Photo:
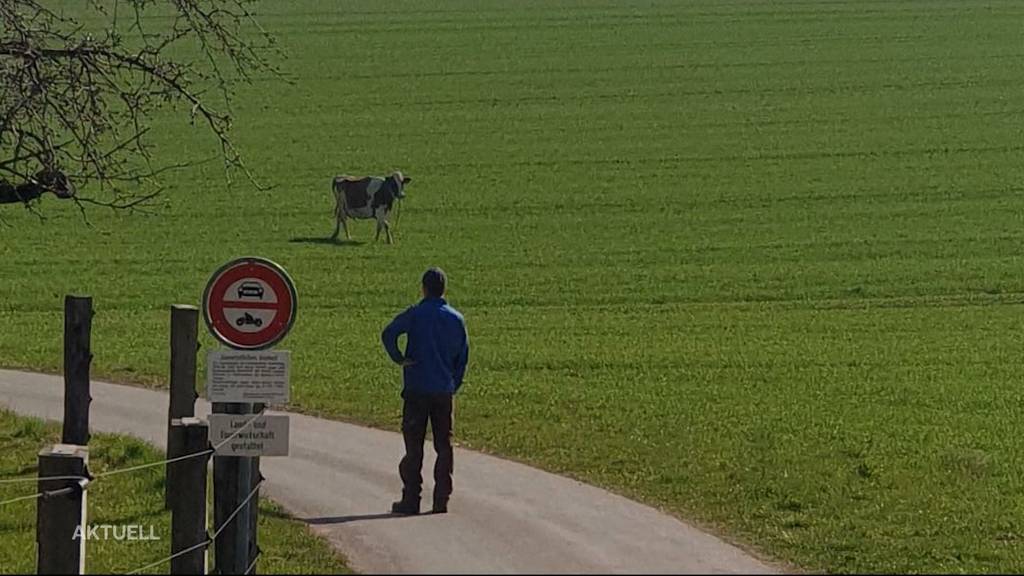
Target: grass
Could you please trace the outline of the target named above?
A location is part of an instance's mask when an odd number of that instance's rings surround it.
[[[209,274],[228,259],[249,253],[269,257],[285,266],[299,285],[299,318],[282,348],[293,350],[293,409],[396,429],[398,375],[379,348],[378,332],[390,317],[416,298],[421,270],[438,263],[451,275],[451,301],[466,313],[474,351],[458,414],[460,441],[609,487],[708,526],[771,557],[830,572],[1008,572],[1024,568],[1023,451],[1015,435],[1021,412],[1022,191],[1020,86],[1024,78],[1018,31],[1024,8],[1012,1],[598,2],[311,2],[264,3],[262,20],[289,52],[294,86],[262,79],[241,89],[236,111],[238,145],[274,190],[226,185],[214,164],[175,176],[158,217],[91,214],[91,229],[71,207],[46,200],[47,223],[8,208],[0,246],[0,364],[54,371],[61,365],[61,295],[73,291],[95,296],[94,372],[109,378],[160,386],[167,366],[167,308],[172,303],[197,303]],[[397,168],[412,176],[394,247],[374,244],[368,222],[353,226],[358,245],[332,245],[330,178],[337,173],[381,173]],[[212,144],[184,122],[169,119],[160,123],[162,153],[178,158]]]
[[[140,533],[147,538],[155,536],[157,540],[129,540],[100,539],[87,542],[86,573],[125,573],[168,556],[170,552],[170,513],[163,510],[163,466],[99,480],[90,485],[88,492],[88,521],[89,525],[141,526]],[[258,568],[261,573],[313,574],[350,573],[341,557],[299,522],[290,518],[269,500],[261,499],[260,507],[259,545],[263,551]],[[0,478],[30,477],[36,475],[36,453],[45,446],[60,441],[59,425],[45,423],[37,419],[19,417],[0,409],[0,444],[4,449],[0,456]],[[27,500],[0,506],[0,574],[35,574],[36,552],[35,533],[36,501]],[[161,460],[164,455],[139,440],[105,434],[94,436],[90,443],[90,469],[95,473]],[[0,485],[0,501],[34,493],[37,486],[33,483]],[[140,573],[169,574],[169,564],[164,564]],[[212,550],[208,556],[213,564]]]

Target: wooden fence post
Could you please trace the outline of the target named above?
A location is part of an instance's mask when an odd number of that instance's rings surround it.
[[[207,485],[209,454],[182,460],[168,465],[174,469],[174,484],[168,483],[167,490],[171,513],[171,555],[206,541],[209,536],[207,530]],[[178,441],[186,454],[198,453],[209,448],[208,425],[193,416],[173,420],[170,433]],[[170,566],[171,574],[206,574],[208,567],[208,547],[203,547],[173,559]]]
[[[64,444],[87,446],[89,438],[90,370],[92,358],[91,349],[91,322],[93,313],[91,296],[66,295],[65,300],[64,350],[64,376],[65,380],[64,411],[62,438]]]
[[[252,521],[250,517],[252,508],[248,505],[240,506],[255,485],[252,475],[253,467],[250,457],[220,456],[215,455],[213,459],[214,481],[214,525],[218,527],[225,526],[215,542],[215,569],[217,574],[244,574],[250,563],[250,549]],[[212,403],[212,413],[235,414],[252,414],[252,405],[247,403]],[[228,517],[238,508],[238,514],[225,527]],[[220,441],[214,437],[213,442]]]
[[[196,358],[198,347],[198,308],[193,306],[173,305],[171,309],[169,410],[168,415],[167,458],[171,459],[189,453],[181,444],[184,436],[172,434],[172,422],[176,419],[193,417],[195,402],[198,397],[196,390]],[[166,469],[165,482],[165,509],[171,509],[171,497],[172,487],[177,481],[173,476],[177,469],[169,464]]]
[[[70,476],[85,477],[88,461],[88,448],[80,445],[59,444],[42,449],[38,455],[38,491],[51,493],[37,499],[37,522],[36,529],[37,551],[37,574],[84,574],[87,523],[86,514],[86,492],[79,480],[71,479],[48,480],[47,478],[57,476]]]

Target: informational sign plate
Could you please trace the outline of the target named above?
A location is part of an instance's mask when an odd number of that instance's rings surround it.
[[[297,296],[294,285],[284,269],[267,259],[255,257],[246,257],[229,262],[213,274],[205,289],[202,302],[205,321],[212,334],[231,349],[258,350],[271,347],[285,336],[294,322],[297,302]]]
[[[211,444],[218,447],[214,455],[223,456],[242,456],[246,457],[265,456],[287,456],[289,444],[289,417],[284,415],[260,415],[250,425],[244,426],[255,416],[252,414],[210,414],[208,418],[210,439]]]
[[[219,350],[210,352],[207,357],[206,395],[209,402],[283,404],[288,402],[290,397],[290,352],[277,350],[261,351],[233,351]]]

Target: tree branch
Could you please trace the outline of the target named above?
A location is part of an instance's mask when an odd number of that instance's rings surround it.
[[[0,171],[10,176],[0,180],[0,204],[21,202],[34,209],[43,193],[51,192],[62,198],[72,198],[84,215],[86,206],[108,207],[115,210],[136,211],[162,193],[158,177],[168,170],[183,169],[196,163],[163,158],[155,165],[149,136],[154,114],[170,102],[187,105],[193,123],[197,116],[219,145],[228,182],[234,170],[241,170],[253,185],[265,189],[246,165],[231,136],[231,106],[230,83],[236,80],[249,82],[258,71],[284,78],[269,56],[278,54],[272,37],[256,22],[249,0],[91,0],[81,5],[91,20],[105,22],[99,30],[85,27],[75,20],[47,8],[44,0],[0,0]],[[130,6],[131,21],[124,30],[121,4]],[[205,87],[216,84],[220,98],[210,98]]]

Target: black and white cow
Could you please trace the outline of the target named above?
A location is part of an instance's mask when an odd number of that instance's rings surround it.
[[[59,198],[66,199],[74,197],[76,193],[76,188],[70,181],[65,173],[54,169],[45,169],[36,173],[32,179],[16,185],[10,183],[0,177],[0,204],[4,204],[20,202],[27,204],[36,199],[46,192],[51,192]]]
[[[405,197],[404,185],[410,182],[411,178],[404,176],[402,172],[396,171],[386,177],[371,176],[358,178],[345,175],[334,177],[332,188],[336,202],[335,214],[336,220],[336,228],[331,240],[337,239],[340,230],[344,228],[346,238],[351,239],[346,222],[346,218],[359,219],[376,219],[377,223],[376,240],[378,240],[382,229],[386,232],[387,242],[392,243],[393,239],[388,218],[395,202]]]

